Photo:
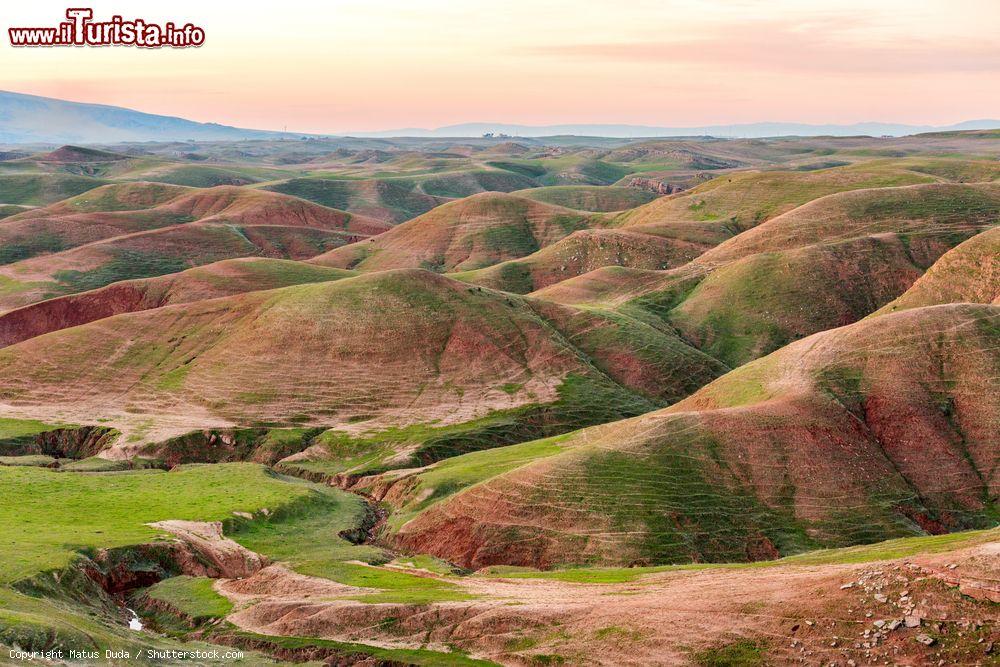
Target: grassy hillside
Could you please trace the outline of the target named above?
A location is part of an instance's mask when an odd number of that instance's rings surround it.
[[[285,195],[230,187],[192,189],[148,183],[109,186],[43,209],[12,216],[0,224],[0,262],[7,265],[0,267],[0,312],[49,298],[99,288],[117,281],[159,276],[230,258],[259,256],[288,259],[307,259],[389,228],[388,224],[320,206]]]
[[[549,566],[560,563],[637,563],[746,560],[907,535],[988,525],[996,520],[997,487],[993,438],[1000,410],[996,381],[1000,360],[996,353],[998,312],[995,306],[958,305],[913,310],[818,334],[728,374],[669,409],[627,421],[591,428],[565,437],[454,459],[390,486],[385,499],[416,517],[396,527],[398,545],[475,567],[497,563]]]
[[[603,186],[552,186],[516,191],[515,194],[542,202],[579,210],[598,212],[611,212],[629,209],[648,203],[658,197],[654,192],[633,188]]]
[[[964,185],[930,184],[914,186],[858,190],[823,197],[752,228],[705,252],[683,267],[661,272],[603,269],[542,288],[536,296],[561,302],[598,303],[632,312],[636,309],[655,315],[676,329],[689,342],[732,368],[809,334],[857,321],[901,295],[945,252],[1000,220],[1000,191],[995,184]]]
[[[261,290],[274,289],[293,285],[334,280],[352,276],[353,272],[279,259],[245,258],[218,262],[159,277],[118,282],[98,289],[68,296],[53,298],[0,315],[0,348],[35,336],[120,314]]]
[[[197,222],[246,226],[257,225],[307,227],[342,230],[368,234],[384,231],[388,225],[286,196],[230,187],[201,190],[145,183],[121,185],[110,185],[51,206],[7,218],[0,227],[0,263],[10,263],[45,253],[59,252],[94,242],[186,223]]]
[[[622,215],[618,223],[625,226],[644,225],[675,221],[710,222],[731,229],[734,234],[747,229],[814,199],[833,193],[857,189],[890,187],[936,181],[933,176],[910,171],[890,163],[861,164],[807,172],[767,171],[746,171],[721,176],[681,194],[659,199]]]
[[[133,420],[140,414],[152,424],[186,424],[188,430],[229,420],[238,424],[343,425],[351,432],[411,424],[467,422],[500,411],[552,404],[551,414],[524,414],[524,418],[559,429],[643,412],[656,406],[650,399],[684,395],[720,372],[718,363],[692,350],[672,336],[620,317],[593,321],[577,336],[570,309],[537,309],[530,303],[420,270],[380,273],[116,316],[33,338],[0,350],[0,400],[21,405],[47,406],[46,410]],[[84,366],[73,362],[83,353],[92,361]]]
[[[476,284],[521,294],[533,292],[603,267],[624,266],[640,269],[662,270],[682,266],[710,248],[711,245],[688,240],[615,229],[584,229],[576,232],[521,259],[510,260],[486,268],[452,274],[455,278]]]
[[[73,196],[100,186],[108,182],[94,178],[65,174],[10,174],[0,173],[0,204],[43,206]]]
[[[305,259],[356,240],[359,236],[337,230],[326,230],[310,227],[238,227],[227,225],[183,224],[149,232],[132,234],[52,254],[35,257],[0,268],[0,311],[10,310],[46,299],[100,288],[115,282],[172,274],[192,267],[238,257],[267,256],[278,258]]]
[[[878,311],[876,315],[932,305],[963,302],[996,304],[1000,298],[1000,227],[994,227],[975,236],[946,253],[902,295]]]
[[[442,205],[375,238],[343,248],[314,259],[319,264],[362,271],[372,271],[403,268],[424,268],[440,272],[477,269],[509,259],[526,256],[578,230],[604,224],[602,218],[508,194],[486,193]]]
[[[400,223],[422,214],[447,200],[420,192],[415,181],[410,179],[356,180],[338,180],[323,178],[298,178],[267,186],[266,189],[299,197],[326,206],[355,213],[394,224]]]

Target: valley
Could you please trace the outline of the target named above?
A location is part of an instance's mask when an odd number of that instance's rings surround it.
[[[409,665],[990,665],[1000,659],[1000,137],[994,130],[897,137],[782,137],[765,139],[548,137],[414,138],[270,136],[225,140],[10,145],[0,152],[0,646],[39,651],[240,649],[244,664]],[[128,629],[133,609],[144,629]]]

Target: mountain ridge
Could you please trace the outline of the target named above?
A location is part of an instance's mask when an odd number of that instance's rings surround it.
[[[0,143],[16,144],[33,143],[104,143],[128,141],[159,141],[273,139],[329,136],[334,137],[384,138],[393,137],[477,137],[491,133],[527,138],[567,135],[633,138],[711,136],[725,138],[757,138],[787,136],[902,136],[929,132],[1000,129],[1000,119],[977,119],[941,126],[883,122],[863,122],[848,124],[817,124],[769,121],[763,122],[707,125],[699,127],[576,123],[545,125],[481,122],[460,123],[433,128],[397,128],[384,130],[317,133],[287,132],[242,128],[216,123],[203,123],[175,116],[149,113],[118,106],[88,103],[0,90]]]

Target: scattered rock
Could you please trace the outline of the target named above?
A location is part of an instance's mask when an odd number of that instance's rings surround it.
[[[920,627],[922,622],[922,618],[918,615],[907,615],[904,619],[905,626],[908,628],[913,628]]]
[[[931,646],[935,644],[936,640],[928,635],[924,634],[918,634],[915,638],[916,641],[927,646]]]

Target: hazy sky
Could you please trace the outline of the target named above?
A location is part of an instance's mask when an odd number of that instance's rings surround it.
[[[6,2],[0,60],[0,89],[132,107],[140,110],[247,127],[317,132],[436,126],[469,121],[524,123],[628,123],[670,126],[724,124],[767,120],[842,123],[872,120],[939,124],[1000,115],[1000,0],[505,0],[367,0],[253,2],[74,2],[69,6],[93,6],[98,20],[116,13],[158,22],[192,22],[206,29],[206,45],[196,49],[76,48],[12,49],[7,41],[6,27],[54,25],[63,17],[68,1]]]

